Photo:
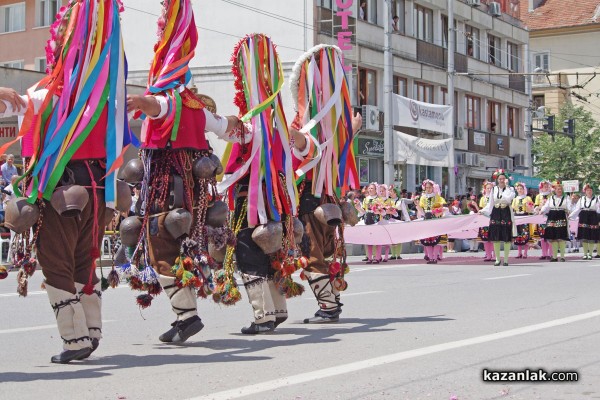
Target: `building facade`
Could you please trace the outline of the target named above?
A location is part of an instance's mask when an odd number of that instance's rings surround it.
[[[596,121],[600,122],[600,76],[593,76],[599,71],[600,57],[600,48],[597,41],[600,36],[600,0],[528,0],[521,3],[521,15],[524,23],[530,31],[530,53],[532,70],[542,74],[532,77],[532,92],[534,108],[540,111],[533,116],[541,117],[545,114],[556,114],[565,103],[580,106],[592,113]],[[541,125],[542,121],[540,117],[534,124]]]
[[[518,0],[486,1],[454,0],[455,33],[448,36],[447,0],[389,0],[392,12],[384,16],[384,0],[311,0],[276,2],[268,0],[234,1],[205,0],[193,3],[199,32],[199,45],[191,65],[194,77],[192,84],[202,93],[213,97],[221,114],[238,114],[232,102],[234,91],[230,59],[235,43],[246,34],[259,31],[271,36],[276,44],[287,78],[295,61],[304,51],[318,43],[336,44],[343,48],[350,81],[353,106],[363,114],[364,124],[355,144],[361,184],[384,179],[383,103],[384,41],[384,25],[389,23],[394,31],[391,42],[393,57],[393,92],[416,100],[439,104],[449,104],[447,64],[447,49],[450,38],[456,42],[454,110],[455,128],[454,134],[455,163],[446,167],[408,164],[405,160],[395,159],[395,182],[411,191],[425,178],[435,179],[450,194],[466,192],[468,187],[480,188],[482,181],[491,176],[492,169],[503,167],[512,170],[526,167],[526,146],[524,120],[528,102],[524,76],[507,74],[526,72],[526,49],[530,36],[519,20],[520,5]],[[0,21],[6,21],[2,13],[20,17],[19,22],[0,27],[3,44],[0,48],[0,63],[13,63],[8,66],[42,70],[41,60],[48,33],[42,15],[59,6],[56,1],[38,0],[0,0]],[[146,0],[124,0],[125,10],[122,16],[123,32],[129,67],[129,82],[145,85],[155,42],[156,23],[160,10],[160,3]],[[432,139],[443,139],[439,133],[394,127],[407,134]],[[294,115],[288,87],[284,87],[283,97],[287,116],[291,120]],[[213,146],[218,150],[221,144],[213,139]],[[28,44],[19,48],[16,42]]]

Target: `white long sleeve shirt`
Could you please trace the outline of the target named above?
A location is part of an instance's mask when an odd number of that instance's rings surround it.
[[[552,210],[564,210],[568,215],[571,209],[571,202],[569,198],[564,195],[561,197],[554,195],[548,198],[541,210],[541,214],[548,214]]]
[[[482,215],[490,216],[492,211],[494,207],[511,207],[512,202],[516,195],[514,188],[510,187],[506,187],[502,190],[499,186],[495,186],[491,192],[489,198],[487,205],[481,211]]]
[[[592,196],[592,198],[589,198],[585,196],[580,198],[573,209],[570,215],[569,214],[569,219],[576,219],[582,210],[589,211],[600,212],[600,203],[597,196]]]

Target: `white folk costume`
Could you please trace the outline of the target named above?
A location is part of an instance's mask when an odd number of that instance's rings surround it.
[[[534,231],[534,239],[539,239],[539,241],[542,252],[540,259],[551,259],[551,246],[549,242],[545,239],[545,232],[546,224],[538,224]],[[539,193],[536,195],[534,204],[536,212],[539,212],[547,200],[552,194],[551,188],[547,191],[542,190],[545,185],[548,185],[549,188],[551,184],[548,180],[544,180],[539,183]]]
[[[565,251],[566,245],[565,241],[569,240],[568,216],[571,208],[571,202],[569,196],[564,195],[558,196],[555,194],[550,197],[540,211],[541,214],[547,215],[545,234],[545,239],[551,243],[552,247],[552,262],[559,261],[557,256],[559,249],[561,256],[560,261],[565,261]],[[558,186],[562,186],[561,182],[555,182],[552,187],[555,191]]]
[[[141,160],[132,160],[123,168],[123,175],[129,183],[141,182],[141,191],[136,210],[138,215],[126,218],[121,224],[121,240],[131,253],[130,262],[119,267],[132,289],[147,291],[136,299],[141,308],[149,306],[154,296],[164,290],[177,317],[171,328],[158,338],[163,342],[182,343],[204,327],[197,310],[197,297],[205,298],[211,295],[215,302],[227,305],[233,304],[241,298],[233,277],[225,274],[217,260],[218,256],[208,249],[223,250],[226,244],[234,242],[234,237],[226,227],[228,214],[226,204],[218,200],[215,190],[216,176],[222,169],[219,159],[213,155],[203,132],[211,131],[224,140],[230,140],[228,119],[212,113],[201,99],[184,87],[190,80],[189,61],[193,58],[198,38],[191,0],[168,0],[163,3],[163,11],[159,21],[158,41],[150,71],[146,96],[160,106],[159,115],[148,115],[143,124]]]
[[[230,210],[235,212],[231,225],[237,240],[235,247],[228,250],[225,262],[225,269],[232,272],[235,267],[241,274],[249,301],[253,310],[253,322],[241,330],[243,334],[259,334],[272,331],[288,318],[286,298],[300,295],[305,288],[293,281],[291,275],[307,260],[297,257],[296,243],[302,236],[303,230],[301,224],[295,219],[298,197],[294,182],[289,134],[280,92],[283,84],[283,72],[275,46],[269,37],[261,34],[253,34],[245,37],[236,46],[232,56],[236,95],[234,101],[240,110],[241,120],[245,122],[243,132],[250,130],[255,133],[249,141],[236,141],[226,152],[224,159],[229,159],[225,172],[231,175],[218,185],[220,192],[227,191]]]
[[[489,226],[485,226],[480,228],[478,238],[483,242],[485,253],[484,261],[494,261],[495,256],[494,251],[493,243],[489,239]],[[479,210],[483,210],[487,205],[489,201],[489,197],[491,196],[491,192],[486,194],[486,186],[491,185],[492,190],[495,184],[490,182],[485,181],[483,185],[482,192],[482,196],[479,202]]]
[[[439,185],[430,180],[425,180],[422,184],[422,189],[425,190],[426,186],[429,184],[433,186],[433,192],[429,193],[423,192],[419,200],[419,204],[420,210],[423,214],[424,219],[442,218],[444,214],[444,206],[446,202],[444,198],[440,196],[440,192]],[[428,264],[435,264],[439,260],[441,260],[441,248],[440,244],[442,240],[447,240],[447,236],[442,235],[421,239],[420,241],[424,248],[425,258]]]
[[[530,224],[517,225],[517,235],[514,239],[514,244],[518,249],[518,253],[517,258],[527,258],[528,246],[531,240],[531,229]],[[523,216],[530,215],[533,210],[534,205],[532,199],[526,195],[517,195],[512,202],[512,208],[515,216]],[[525,184],[521,182],[517,182],[514,187],[522,186],[525,192],[527,191]]]
[[[501,176],[506,177],[506,186],[502,189],[497,184],[493,189],[490,195],[488,204],[480,213],[490,217],[488,240],[494,243],[494,250],[496,254],[496,259],[495,266],[500,266],[500,249],[501,243],[504,243],[504,265],[508,266],[508,261],[510,249],[510,243],[517,234],[511,205],[515,195],[514,188],[509,186],[510,176],[506,171],[500,169],[495,172],[492,178],[496,181]]]
[[[600,232],[599,225],[600,217],[598,213],[600,212],[600,202],[597,196],[593,195],[589,198],[585,193],[588,188],[591,189],[591,185],[588,184],[584,186],[583,195],[578,201],[574,209],[569,216],[569,219],[575,219],[579,217],[577,234],[577,238],[583,242],[583,248],[584,252],[583,259],[588,260],[592,259],[593,244],[599,240],[600,240]]]
[[[44,282],[63,343],[64,352],[51,358],[53,363],[66,363],[87,358],[98,347],[102,334],[101,301],[101,285],[95,271],[95,265],[104,231],[105,214],[111,215],[117,199],[123,207],[129,207],[131,197],[128,188],[125,196],[116,197],[117,182],[114,173],[125,145],[132,139],[126,117],[125,62],[120,26],[121,2],[114,0],[72,0],[60,10],[51,29],[52,37],[47,46],[47,62],[49,73],[26,96],[28,104],[17,140],[22,139],[23,154],[28,167],[20,180],[27,189],[23,195],[6,206],[6,225],[19,234],[13,246],[15,267],[19,268],[19,294],[27,296],[27,279],[35,270],[35,260],[30,259],[33,245],[45,278]],[[35,222],[33,238],[29,236],[30,228]],[[17,115],[10,110],[2,116]]]
[[[308,281],[320,308],[313,318],[307,318],[303,322],[336,322],[341,312],[340,291],[346,290],[347,284],[344,278],[347,268],[343,228],[349,217],[357,217],[353,206],[349,203],[340,203],[339,196],[350,188],[358,188],[358,175],[353,152],[352,111],[347,80],[343,69],[342,52],[338,47],[329,45],[317,45],[300,57],[295,64],[290,79],[290,88],[294,105],[297,112],[292,127],[306,136],[307,148],[294,151],[296,172],[299,177],[297,181],[300,194],[299,217],[305,228],[305,235],[301,248],[303,254],[309,260],[302,274]]]

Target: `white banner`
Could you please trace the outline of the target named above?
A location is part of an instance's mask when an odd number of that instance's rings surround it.
[[[579,192],[580,183],[579,180],[566,180],[562,182],[563,184],[563,191],[569,193],[575,193]]]
[[[451,136],[453,135],[453,130],[451,118],[452,114],[452,107],[443,105],[437,105],[413,100],[393,93],[392,107],[393,109],[393,125],[410,127],[445,133]]]
[[[454,167],[454,159],[453,138],[448,139],[434,140],[415,137],[401,132],[394,131],[395,138],[394,142],[395,148],[395,161],[401,163],[440,167]]]

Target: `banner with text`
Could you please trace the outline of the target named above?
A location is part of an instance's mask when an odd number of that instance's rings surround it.
[[[396,162],[436,167],[454,167],[454,158],[453,139],[447,139],[435,140],[416,137],[400,132],[394,131],[395,158]]]
[[[443,105],[437,105],[413,100],[393,93],[392,107],[393,111],[393,125],[410,127],[432,131],[445,133],[449,135],[453,135],[452,118],[452,107]]]

